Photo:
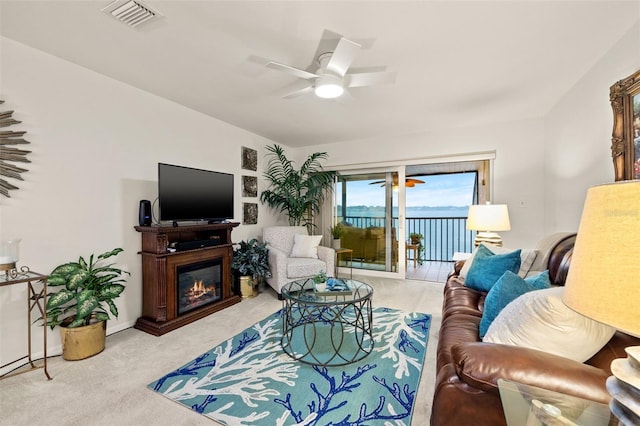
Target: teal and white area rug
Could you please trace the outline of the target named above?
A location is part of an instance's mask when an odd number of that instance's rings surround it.
[[[223,424],[234,425],[409,425],[424,361],[431,319],[430,315],[384,308],[373,308],[373,334],[375,345],[372,353],[360,361],[341,367],[318,367],[295,361],[283,352],[280,341],[282,334],[282,311],[277,312],[147,386],[164,396]]]

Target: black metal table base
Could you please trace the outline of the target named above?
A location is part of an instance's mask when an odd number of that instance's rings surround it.
[[[298,361],[313,365],[326,366],[338,366],[350,364],[362,360],[373,351],[374,344],[372,329],[372,314],[371,297],[372,291],[369,286],[362,294],[348,295],[322,296],[315,295],[313,291],[302,285],[297,297],[285,297],[283,301],[283,334],[281,340],[283,350],[292,358]]]

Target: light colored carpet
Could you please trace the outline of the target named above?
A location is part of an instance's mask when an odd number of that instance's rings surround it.
[[[47,381],[41,369],[0,380],[0,425],[210,425],[214,422],[180,405],[159,397],[145,386],[188,360],[192,359],[279,309],[282,305],[272,290],[266,289],[256,298],[248,299],[196,322],[159,337],[131,328],[107,337],[105,352],[83,361],[64,361],[60,356],[49,359],[49,371],[54,380]],[[374,307],[384,307],[432,314],[432,321],[424,367],[416,399],[412,425],[426,425],[429,421],[435,376],[435,359],[441,316],[443,283],[362,277],[362,281],[370,283],[374,289],[373,303]]]

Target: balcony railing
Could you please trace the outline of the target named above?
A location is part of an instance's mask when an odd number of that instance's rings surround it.
[[[423,261],[451,261],[455,252],[472,252],[476,231],[471,231],[466,229],[467,217],[433,217],[429,218],[419,217],[410,217],[405,219],[405,229],[406,235],[402,237],[403,241],[408,241],[409,234],[416,233],[423,235],[423,244],[425,249],[421,253]],[[345,216],[344,221],[357,228],[378,227],[385,227],[385,217]],[[396,233],[396,239],[401,239],[397,234],[398,224],[398,217],[392,218],[393,227]]]

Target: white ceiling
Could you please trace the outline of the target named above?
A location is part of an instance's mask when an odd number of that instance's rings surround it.
[[[134,30],[99,10],[111,1],[0,1],[2,35],[286,145],[299,146],[347,141],[375,136],[388,136],[541,117],[640,19],[640,1],[421,1],[144,1],[165,16],[160,20]],[[262,66],[267,58],[302,68],[309,67],[325,29],[366,44],[353,68],[383,67],[398,74],[394,85],[350,89],[350,97],[326,101],[311,95],[287,100],[280,97],[297,79]]]

